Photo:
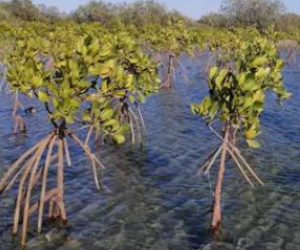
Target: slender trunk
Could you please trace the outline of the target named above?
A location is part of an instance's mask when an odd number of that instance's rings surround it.
[[[227,152],[227,143],[228,143],[230,127],[227,124],[224,137],[223,147],[221,156],[217,182],[215,190],[214,199],[213,215],[212,222],[212,231],[215,232],[218,230],[221,220],[221,200],[222,186],[224,178],[225,168],[225,164]]]
[[[162,86],[162,88],[168,89],[171,88],[173,79],[173,57],[174,57],[173,55],[169,55],[168,69],[167,74],[167,78],[166,80]]]
[[[173,79],[173,55],[170,55],[169,59],[168,72],[168,83],[167,88],[171,88]]]

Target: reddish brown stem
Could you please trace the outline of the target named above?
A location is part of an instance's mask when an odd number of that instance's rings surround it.
[[[172,87],[173,75],[174,71],[173,62],[174,56],[172,53],[170,56],[169,54],[168,70],[167,74],[167,78],[166,80],[161,87],[162,88],[166,89],[170,89]]]
[[[221,222],[221,200],[222,186],[224,178],[225,168],[225,164],[227,152],[229,133],[229,126],[226,126],[225,134],[222,148],[223,147],[221,156],[219,169],[218,173],[218,177],[215,190],[214,199],[213,215],[212,222],[212,231],[215,233],[218,229]]]

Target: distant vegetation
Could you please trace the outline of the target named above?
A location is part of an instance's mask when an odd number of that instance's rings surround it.
[[[226,27],[234,26],[245,27],[254,27],[260,30],[267,28],[268,26],[277,24],[284,15],[285,8],[281,1],[273,0],[246,0],[248,1],[240,0],[223,0],[221,7],[220,13],[212,13],[205,16],[198,21],[201,23],[206,24],[211,26]]]
[[[254,27],[260,30],[265,29],[271,25],[275,27],[277,31],[286,32],[300,28],[300,15],[293,13],[288,13],[284,4],[278,0],[223,0],[222,4],[219,11],[207,14],[196,21],[189,18],[174,10],[168,10],[165,5],[152,0],[143,1],[139,0],[130,4],[125,3],[119,4],[114,4],[101,1],[92,1],[79,7],[71,13],[65,14],[55,7],[50,7],[43,5],[34,5],[31,0],[12,0],[10,1],[0,1],[0,20],[5,20],[15,22],[20,20],[25,21],[37,21],[45,23],[51,23],[65,21],[71,21],[79,23],[94,22],[98,22],[106,25],[110,25],[119,22],[129,25],[143,26],[149,24],[158,24],[162,25],[166,24],[169,17],[175,17],[183,19],[187,22],[192,25],[198,24],[202,25],[222,28],[237,27]]]
[[[97,22],[107,27],[112,27],[117,24],[132,25],[138,28],[144,27],[149,24],[156,25],[166,25],[170,17],[183,20],[188,26],[201,28],[210,27],[225,29],[229,29],[233,27],[238,27],[242,28],[249,27],[255,28],[262,32],[270,27],[281,33],[280,38],[285,39],[300,41],[300,37],[296,31],[300,29],[300,15],[288,12],[283,2],[279,0],[224,0],[219,8],[219,11],[210,13],[203,16],[198,20],[194,20],[182,14],[176,10],[168,10],[166,6],[153,0],[138,0],[130,4],[126,3],[113,4],[105,1],[92,1],[79,7],[71,13],[65,13],[61,11],[56,7],[33,4],[31,0],[20,0],[0,1],[0,20],[15,23],[22,21],[34,21],[48,24],[59,22],[67,22],[84,23]]]
[[[84,5],[80,6],[74,11],[68,14],[60,12],[56,7],[48,7],[44,5],[34,5],[31,0],[14,0],[10,1],[0,1],[0,19],[14,22],[16,21],[37,21],[45,23],[49,23],[65,21],[73,21],[79,23],[98,22],[104,25],[109,25],[118,22],[140,26],[151,23],[154,24],[166,24],[169,16],[179,17],[188,21],[192,21],[175,10],[169,11],[167,9],[164,5],[151,0],[147,1],[137,1],[131,4],[121,3],[123,4],[113,4],[102,1],[92,1]]]

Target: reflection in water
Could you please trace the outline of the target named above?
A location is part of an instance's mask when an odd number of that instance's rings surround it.
[[[88,249],[154,249],[158,250],[211,249],[300,249],[300,218],[298,214],[300,207],[300,170],[299,166],[300,152],[300,104],[300,89],[297,84],[300,79],[300,72],[289,66],[285,71],[285,79],[288,90],[294,93],[293,98],[280,107],[270,95],[262,118],[263,134],[259,137],[263,147],[257,151],[244,148],[243,153],[265,181],[266,186],[251,190],[232,163],[228,162],[223,196],[224,214],[223,232],[219,242],[213,243],[210,232],[210,208],[213,199],[207,178],[195,176],[198,167],[219,142],[210,132],[199,117],[194,117],[190,111],[190,103],[200,101],[207,91],[203,77],[195,73],[197,67],[192,60],[184,58],[183,62],[191,71],[191,84],[186,86],[181,75],[177,73],[175,89],[152,96],[144,107],[144,113],[147,129],[146,138],[142,147],[134,147],[129,144],[122,147],[105,146],[97,153],[107,167],[102,180],[111,192],[103,191],[99,193],[94,186],[90,165],[88,161],[75,145],[71,145],[73,167],[66,168],[65,177],[66,202],[69,220],[68,225],[64,228],[56,224],[45,224],[44,233],[39,237],[35,231],[36,221],[32,221],[29,245],[29,249]],[[45,121],[44,115],[41,110],[35,116],[26,116],[28,127],[28,138],[11,136],[12,124],[9,111],[10,107],[9,100],[2,96],[1,100],[0,147],[0,174],[23,152],[51,129]],[[14,202],[13,195],[0,197],[0,249],[18,249],[18,239],[12,239],[10,235]]]

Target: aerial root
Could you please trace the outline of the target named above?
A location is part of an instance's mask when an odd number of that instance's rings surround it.
[[[132,117],[129,113],[128,118],[130,126],[131,134],[132,144],[134,145],[136,141],[135,140],[135,136],[134,125],[131,117]]]
[[[84,145],[87,146],[89,142],[91,136],[94,129],[94,126],[90,126],[90,127],[87,134]]]
[[[77,136],[71,133],[69,135],[76,143],[79,147],[81,147],[86,154],[90,160],[92,165],[92,168],[94,179],[95,184],[97,189],[100,190],[99,178],[98,177],[97,171],[96,164],[100,166],[103,169],[105,169],[104,165],[101,162],[91,151],[90,147],[89,146],[84,144]]]
[[[51,192],[52,191],[49,191],[47,196],[46,195],[47,183],[48,171],[51,161],[51,157],[55,141],[56,141],[57,137],[56,134],[51,141],[49,145],[49,146],[45,162],[43,171],[42,186],[40,198],[40,200],[38,204],[39,213],[38,216],[38,230],[39,234],[41,232],[42,224],[42,220],[44,208],[44,203],[52,197],[56,192],[56,188],[53,190],[54,194],[53,195],[49,195]],[[47,198],[48,196],[49,196],[49,198]]]
[[[141,126],[145,131],[146,129],[144,121],[142,114],[142,113],[139,107],[137,107],[138,111],[139,117],[135,114],[131,108],[128,108],[128,114],[131,126],[131,132],[133,135],[131,136],[134,136],[134,127],[136,127],[136,129],[139,143],[140,142],[142,142],[143,132],[141,129]]]
[[[4,190],[8,180],[12,178],[13,178],[14,175],[19,175],[21,170],[25,168],[23,167],[27,165],[26,164],[22,164],[32,153],[36,151],[45,140],[47,140],[48,136],[47,138],[42,140],[34,146],[26,151],[6,172],[1,180],[0,185],[0,193],[3,193],[3,189]],[[5,190],[8,191],[9,189]],[[29,161],[28,159],[27,163]]]
[[[209,163],[207,168],[205,172],[205,175],[208,175],[213,165],[217,158],[221,153],[222,150],[224,146],[221,146],[214,155]]]
[[[65,155],[67,163],[68,166],[71,167],[72,163],[69,150],[67,139],[65,136],[63,139],[63,147],[65,151]]]
[[[263,182],[256,173],[250,165],[242,155],[239,149],[235,146],[235,142],[236,138],[234,132],[234,136],[229,137],[229,139],[226,143],[226,150],[235,163],[235,164],[251,187],[255,187],[254,182],[250,179],[249,175],[253,177],[259,184],[263,186],[264,184]],[[215,150],[213,152],[208,158],[198,171],[198,174],[200,174],[204,171],[204,175],[208,175],[216,160],[220,154],[221,152],[223,146],[224,148],[224,140],[222,136],[211,126],[208,126],[211,130],[218,138],[222,140],[222,146],[221,146]]]
[[[21,241],[21,245],[25,246],[30,216],[36,212],[38,213],[37,230],[40,233],[42,229],[43,216],[45,208],[45,202],[49,203],[48,219],[56,219],[60,218],[63,224],[67,221],[67,216],[64,201],[64,161],[71,167],[71,160],[67,138],[68,137],[77,143],[84,151],[90,160],[92,164],[93,175],[97,189],[100,190],[100,186],[97,171],[97,166],[104,170],[106,168],[102,163],[92,152],[89,146],[84,144],[76,135],[66,130],[64,137],[60,137],[58,131],[54,131],[25,152],[5,173],[0,182],[0,194],[8,192],[19,179],[18,189],[13,221],[13,234],[17,234],[19,230],[20,222],[22,222]],[[56,174],[57,174],[56,187],[48,190],[47,183],[49,169],[52,163],[57,163]],[[41,188],[38,200],[31,204],[32,194],[35,188],[40,181],[41,183]]]
[[[245,165],[248,170],[257,181],[258,182],[263,186],[264,186],[264,183],[263,182],[258,176],[253,169],[246,160],[241,154],[237,147],[233,145],[230,146],[232,147],[234,151],[240,159],[243,164]]]
[[[215,149],[207,158],[202,165],[198,168],[197,175],[201,175],[207,167],[210,162],[212,158],[216,153],[220,147],[219,147]]]
[[[29,213],[30,203],[31,193],[33,188],[35,176],[37,170],[42,156],[44,151],[53,135],[53,132],[50,137],[49,135],[46,140],[39,146],[36,152],[32,158],[32,164],[28,164],[28,165],[25,170],[20,182],[18,196],[17,204],[15,213],[14,226],[14,233],[16,234],[18,230],[18,227],[20,212],[22,201],[24,201],[23,224],[21,238],[21,245],[24,246],[26,242],[26,239],[28,227]],[[29,175],[30,174],[30,177],[28,185],[25,200],[25,202],[22,196],[23,186]]]
[[[227,150],[228,152],[231,156],[234,161],[241,172],[246,181],[250,184],[250,186],[254,188],[255,187],[253,183],[248,176],[243,167],[238,160],[232,151],[228,148]]]
[[[146,131],[146,127],[142,112],[141,108],[137,105],[137,108],[140,120],[142,124],[143,129]]]
[[[14,101],[14,105],[13,107],[12,116],[14,121],[14,125],[13,132],[15,135],[19,133],[17,132],[24,133],[26,132],[26,127],[24,119],[19,115],[17,114],[18,108],[21,108],[23,110],[25,109],[19,100],[19,95],[17,90],[15,93]]]
[[[14,127],[13,132],[15,135],[19,133],[17,132],[20,131],[20,133],[25,133],[26,131],[26,127],[24,119],[19,115],[15,115],[14,118]]]

